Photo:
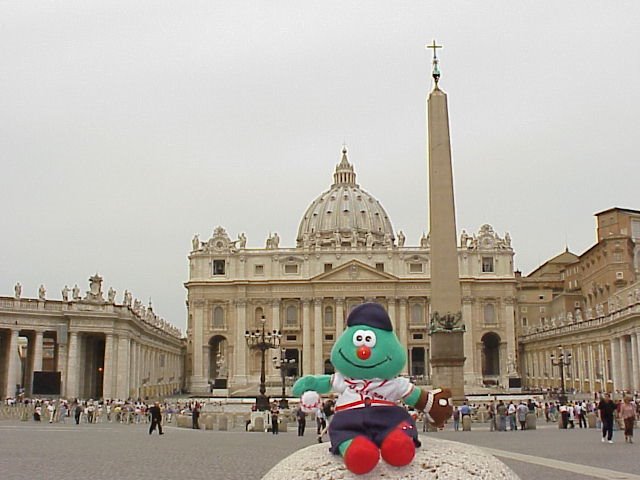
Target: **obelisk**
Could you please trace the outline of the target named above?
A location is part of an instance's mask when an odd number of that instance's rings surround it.
[[[463,369],[465,360],[463,343],[464,327],[461,320],[461,291],[459,277],[452,166],[447,100],[447,96],[439,87],[440,72],[436,49],[441,47],[434,42],[427,48],[433,48],[433,72],[434,86],[427,99],[428,125],[429,201],[430,254],[431,272],[431,316],[430,320],[432,385],[452,388],[454,402],[460,402],[464,397],[464,376]]]

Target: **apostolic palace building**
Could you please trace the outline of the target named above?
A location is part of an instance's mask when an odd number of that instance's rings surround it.
[[[317,374],[333,371],[329,359],[331,347],[343,330],[346,317],[351,308],[365,301],[378,301],[388,310],[400,341],[406,346],[408,359],[407,373],[424,382],[429,382],[430,247],[428,235],[411,245],[401,231],[395,231],[390,218],[379,200],[358,185],[353,165],[349,162],[345,147],[328,189],[317,196],[303,212],[294,247],[282,247],[277,233],[266,239],[266,248],[247,248],[244,233],[233,241],[223,227],[216,227],[212,236],[204,242],[195,236],[189,258],[187,350],[186,368],[187,388],[192,392],[208,392],[211,385],[237,391],[255,391],[260,375],[260,352],[247,347],[245,332],[261,328],[261,318],[265,317],[266,329],[280,331],[287,375]],[[462,310],[465,327],[465,381],[468,386],[506,385],[510,369],[515,375],[516,341],[514,325],[517,284],[513,269],[513,251],[509,234],[500,235],[489,225],[482,225],[475,234],[461,233],[458,251],[463,301]],[[268,377],[276,383],[281,376],[271,359],[277,352],[268,356]]]

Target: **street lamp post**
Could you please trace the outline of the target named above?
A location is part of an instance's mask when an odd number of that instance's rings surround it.
[[[272,349],[279,348],[281,340],[281,336],[280,332],[276,330],[270,331],[266,331],[266,320],[263,315],[261,318],[261,328],[251,331],[245,331],[245,339],[249,348],[260,350],[261,354],[261,368],[259,394],[256,397],[256,407],[258,411],[262,411],[269,410],[269,398],[266,394],[266,375],[265,354],[267,350]]]
[[[286,398],[286,378],[287,366],[295,364],[296,360],[292,358],[286,358],[286,349],[282,348],[280,351],[280,357],[273,356],[272,360],[275,368],[279,369],[281,377],[282,385],[282,391],[281,400],[279,405],[280,409],[288,409],[288,402]]]
[[[567,398],[565,391],[564,368],[570,366],[572,354],[570,352],[566,353],[563,350],[562,346],[559,346],[559,352],[558,359],[556,362],[556,357],[553,353],[550,355],[551,361],[552,366],[559,366],[560,370],[560,379],[561,383],[560,390],[560,395],[559,399],[561,404],[566,404]]]

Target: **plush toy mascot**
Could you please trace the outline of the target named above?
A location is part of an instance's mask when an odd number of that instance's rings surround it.
[[[429,392],[421,390],[404,377],[398,377],[406,362],[405,350],[392,330],[390,318],[384,308],[375,303],[366,303],[353,308],[347,320],[347,328],[337,340],[331,352],[331,361],[337,372],[333,375],[302,376],[294,385],[292,394],[299,396],[310,390],[324,394],[334,390],[340,394],[336,404],[334,417],[329,427],[332,453],[342,455],[347,469],[356,474],[364,474],[371,471],[378,463],[380,456],[392,466],[404,466],[411,462],[415,454],[415,448],[420,446],[415,422],[402,406],[398,405],[399,400],[424,412],[428,421],[437,426],[442,426],[452,413],[450,389],[437,389]]]

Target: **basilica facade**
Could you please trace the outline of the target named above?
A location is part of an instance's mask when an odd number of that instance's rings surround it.
[[[262,329],[277,332],[281,350],[267,352],[267,380],[276,383],[280,377],[278,367],[282,366],[287,377],[332,372],[330,352],[334,342],[344,329],[346,317],[354,306],[367,301],[379,302],[388,310],[396,333],[406,349],[408,361],[405,373],[426,384],[430,382],[430,341],[428,327],[431,309],[430,264],[430,240],[427,234],[415,245],[410,245],[402,231],[394,231],[391,220],[379,200],[356,184],[356,173],[344,148],[329,188],[311,202],[300,220],[295,246],[283,247],[277,234],[270,235],[264,248],[248,248],[244,232],[233,241],[223,227],[216,227],[207,241],[194,237],[189,257],[187,346],[186,369],[187,389],[193,393],[205,392],[212,388],[226,388],[231,393],[255,393],[261,370],[261,352],[248,346],[247,333]],[[508,377],[516,374],[516,341],[514,327],[516,290],[511,239],[507,232],[503,237],[485,223],[473,234],[462,231],[457,248],[462,295],[462,315],[466,330],[464,337],[465,362],[464,373],[467,392],[489,386],[507,385]]]

